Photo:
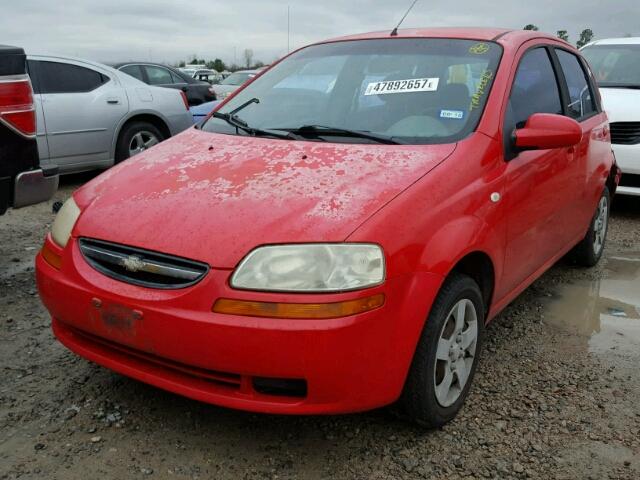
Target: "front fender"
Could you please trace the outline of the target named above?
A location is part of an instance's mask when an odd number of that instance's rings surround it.
[[[491,228],[486,222],[475,216],[464,216],[453,220],[443,226],[431,236],[426,244],[419,262],[420,269],[443,277],[447,276],[460,261],[469,254],[479,252],[487,255],[492,262],[496,279],[502,273],[503,263],[503,256],[500,254],[504,240],[504,236],[500,229]]]

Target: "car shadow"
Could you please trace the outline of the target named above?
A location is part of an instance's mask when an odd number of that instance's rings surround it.
[[[620,195],[615,195],[612,205],[612,214],[617,217],[621,217],[638,218],[640,215],[640,196]]]
[[[103,172],[103,170],[91,170],[91,171],[62,175],[60,177],[59,186],[69,186],[73,187],[78,188],[87,182],[91,180]]]

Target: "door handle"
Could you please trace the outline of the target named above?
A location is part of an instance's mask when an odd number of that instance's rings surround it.
[[[115,98],[109,98],[108,100],[107,98],[107,103],[110,104],[119,104],[120,102],[120,100]]]

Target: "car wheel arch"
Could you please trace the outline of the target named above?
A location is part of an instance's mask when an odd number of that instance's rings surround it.
[[[482,294],[485,310],[485,320],[491,306],[495,287],[495,267],[492,258],[485,252],[481,250],[476,250],[466,254],[455,263],[445,278],[457,273],[466,275],[472,278],[478,285]]]
[[[171,132],[169,127],[167,121],[155,112],[137,112],[129,115],[122,119],[116,130],[112,143],[112,149],[111,156],[115,163],[116,147],[122,131],[127,125],[133,122],[140,121],[147,122],[155,126],[163,135],[165,140],[171,137]]]

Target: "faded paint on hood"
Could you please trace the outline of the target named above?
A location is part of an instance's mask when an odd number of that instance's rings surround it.
[[[111,169],[88,183],[75,194],[76,201],[83,211],[74,229],[73,235],[91,237],[203,261],[215,267],[232,268],[252,249],[258,245],[293,242],[329,242],[342,241],[376,211],[451,154],[456,145],[407,146],[360,144],[354,145],[329,143],[290,141],[216,134],[191,129]]]

